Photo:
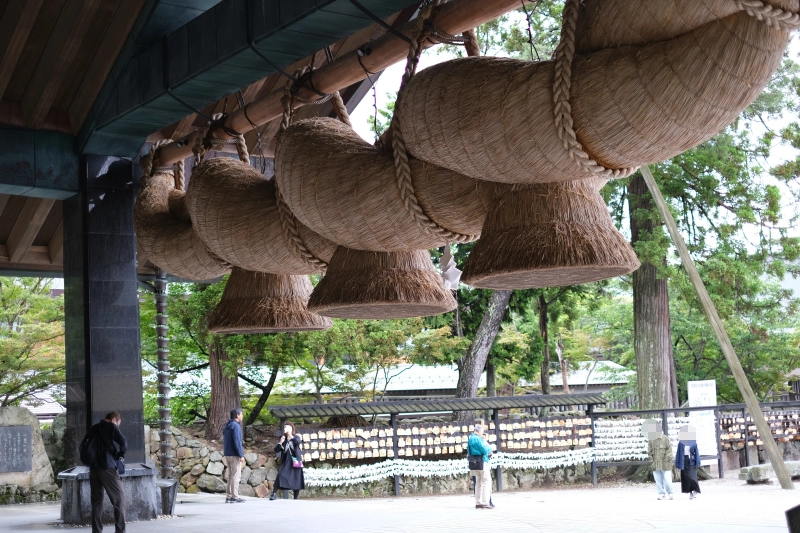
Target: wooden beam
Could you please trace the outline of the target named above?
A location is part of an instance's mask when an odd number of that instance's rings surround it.
[[[0,20],[0,51],[4,51],[0,60],[0,99],[3,96],[36,19],[43,0],[9,0]]]
[[[370,54],[359,58],[356,50],[352,50],[333,62],[322,66],[313,72],[313,80],[315,88],[324,93],[331,93],[349,86],[366,78],[365,68],[374,73],[405,59],[408,52],[408,43],[389,33],[369,43]],[[435,23],[440,30],[455,35],[471,29],[519,7],[519,0],[453,0],[443,6],[436,16]],[[258,126],[282,115],[283,84],[265,97],[248,104],[247,113],[250,120]],[[161,151],[161,161],[166,165],[191,156],[197,133],[193,133],[182,141],[165,146]],[[225,125],[236,131],[247,131],[253,128],[242,110],[236,110],[226,117]],[[397,29],[411,38],[416,24],[412,21]],[[319,95],[306,88],[300,88],[301,97],[311,100],[318,99]],[[230,138],[223,130],[215,129],[212,136],[220,138]]]
[[[69,114],[71,125],[76,133],[80,130],[116,59],[141,10],[145,0],[122,0],[117,8],[97,51],[82,81],[79,89],[69,108]]]
[[[67,0],[61,12],[24,94],[21,104],[26,120],[26,128],[39,129],[44,122],[58,93],[63,79],[70,70],[72,62],[91,22],[100,0]]]
[[[9,261],[13,263],[20,262],[23,257],[28,251],[52,207],[56,200],[43,198],[28,197],[9,235],[6,245],[8,252]]]
[[[658,210],[664,220],[688,276],[697,293],[707,318],[711,325],[718,342],[763,442],[770,462],[783,489],[793,490],[793,484],[781,454],[778,449],[770,428],[764,416],[758,401],[751,387],[722,322],[693,261],[672,215],[648,166],[644,165],[640,169]]]
[[[63,246],[64,240],[63,219],[62,219],[50,240],[47,247],[48,249],[48,254],[51,264],[63,263]]]

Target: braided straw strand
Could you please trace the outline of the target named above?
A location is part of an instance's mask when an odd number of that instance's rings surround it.
[[[792,31],[800,28],[800,15],[774,7],[760,0],[735,0],[738,9],[744,11],[749,15],[775,29],[785,31]]]
[[[479,235],[469,235],[450,231],[436,223],[425,213],[416,196],[411,174],[407,149],[398,118],[395,114],[392,121],[392,136],[391,140],[395,166],[396,182],[405,207],[420,227],[429,232],[440,237],[448,242],[464,243],[476,240]],[[422,48],[422,44],[427,37],[424,28],[425,22],[431,15],[434,8],[440,4],[441,0],[436,0],[423,8],[417,18],[417,24],[418,38],[412,40],[410,44],[406,67],[398,94],[402,93],[402,89],[415,74]]]
[[[278,185],[278,180],[273,178],[275,187],[276,203],[281,226],[287,241],[297,256],[309,265],[324,272],[327,268],[327,262],[317,257],[308,249],[299,232],[298,221],[285,201]],[[278,134],[283,133],[291,124],[294,112],[294,97],[293,90],[295,81],[290,79],[285,86],[282,100],[284,111]],[[299,79],[307,69],[303,68],[295,71],[295,79]],[[349,117],[345,108],[344,112],[349,122]],[[336,94],[340,102],[342,102],[337,90]]]
[[[562,29],[560,41],[555,51],[555,72],[553,88],[554,116],[558,135],[564,148],[572,159],[579,163],[583,169],[592,174],[607,179],[619,178],[632,174],[637,168],[610,169],[597,162],[585,151],[576,134],[571,113],[572,109],[570,102],[572,65],[575,53],[576,37],[576,28],[579,11],[580,0],[566,0],[563,15]]]
[[[341,96],[338,90],[333,93],[332,104],[334,109],[340,121],[352,128],[352,123],[351,123],[349,114]]]

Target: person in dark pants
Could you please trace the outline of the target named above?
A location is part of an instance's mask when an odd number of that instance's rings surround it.
[[[295,425],[291,422],[285,422],[283,428],[283,434],[275,448],[275,452],[279,457],[281,462],[270,499],[271,500],[277,499],[277,491],[282,489],[285,490],[292,490],[294,498],[297,501],[300,490],[305,488],[303,471],[303,467],[295,465],[295,459],[302,462],[301,437],[295,434]]]
[[[125,533],[125,497],[120,476],[117,469],[117,460],[123,457],[127,449],[127,441],[119,429],[121,421],[121,415],[117,412],[109,412],[104,419],[90,429],[95,432],[100,444],[105,448],[105,453],[100,453],[97,465],[90,465],[90,480],[92,515],[92,533],[99,533],[103,531],[102,514],[104,490],[108,496],[113,508],[115,523],[115,533]]]
[[[697,476],[697,468],[701,462],[699,451],[696,442],[696,432],[693,426],[689,425],[682,427],[679,434],[680,440],[677,447],[675,462],[676,467],[681,470],[681,493],[690,493],[690,499],[695,499],[697,494],[701,493]]]

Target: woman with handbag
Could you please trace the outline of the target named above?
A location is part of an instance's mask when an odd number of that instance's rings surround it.
[[[294,500],[298,500],[299,492],[305,488],[303,471],[302,454],[301,446],[302,440],[300,436],[295,434],[295,427],[292,422],[286,421],[283,426],[283,434],[274,449],[280,460],[280,464],[277,477],[274,483],[273,490],[269,500],[277,500],[277,490],[293,490]]]
[[[482,423],[476,423],[474,433],[468,438],[468,462],[470,471],[470,475],[475,477],[475,494],[476,508],[481,509],[493,509],[494,505],[491,502],[491,495],[492,483],[489,462],[489,457],[492,451],[490,446],[485,442],[484,433],[484,427]]]

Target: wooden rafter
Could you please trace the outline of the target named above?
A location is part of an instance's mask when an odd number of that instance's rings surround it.
[[[0,98],[4,94],[25,44],[32,29],[43,0],[10,0],[0,18],[0,51],[2,51],[2,58],[0,58]]]
[[[1,215],[6,206],[10,198],[10,195],[6,194],[0,194],[0,213]]]
[[[51,264],[61,264],[63,261],[63,250],[64,238],[63,219],[62,219],[48,244],[48,254]]]
[[[60,14],[22,99],[22,109],[26,119],[26,126],[33,129],[41,128],[57,95],[64,77],[69,71],[73,60],[92,20],[95,12],[101,0],[67,0]]]
[[[20,262],[25,255],[29,250],[36,236],[55,202],[56,201],[52,199],[28,197],[9,235],[6,245],[10,262],[15,263]]]
[[[144,3],[144,0],[122,0],[119,5],[110,23],[76,95],[69,108],[69,114],[71,125],[75,131],[79,130],[84,122],[130,31]]]

